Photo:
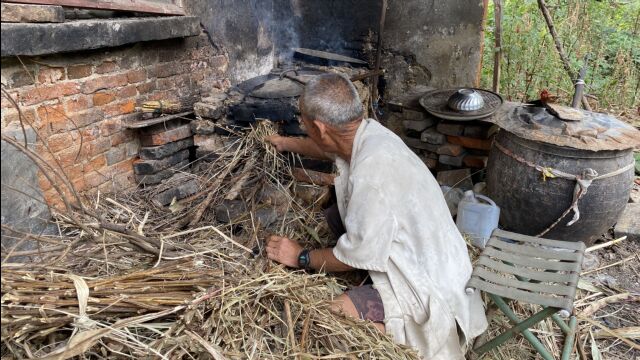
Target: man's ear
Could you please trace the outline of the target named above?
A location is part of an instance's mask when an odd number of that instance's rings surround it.
[[[314,126],[318,129],[318,134],[321,139],[325,139],[327,135],[327,132],[328,128],[327,124],[318,120],[313,120],[312,122]]]

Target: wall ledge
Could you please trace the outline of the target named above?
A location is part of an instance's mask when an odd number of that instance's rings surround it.
[[[174,16],[170,17],[156,17],[105,19],[77,20],[60,23],[45,24],[23,23],[1,23],[1,50],[0,55],[3,57],[20,55],[31,56],[78,51],[112,47],[139,42],[193,36],[199,35],[201,31],[199,20],[196,16]]]

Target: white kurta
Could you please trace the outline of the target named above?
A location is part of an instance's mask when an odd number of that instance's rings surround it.
[[[351,163],[336,157],[338,173],[335,183],[338,206],[347,232],[339,238],[333,252],[338,260],[355,268],[368,270],[375,287],[379,292],[384,306],[386,331],[399,343],[415,347],[425,359],[464,359],[463,348],[468,341],[482,333],[488,327],[480,294],[466,295],[465,286],[473,271],[464,240],[454,224],[439,186],[427,167],[403,142],[400,138],[374,120],[366,119],[359,125],[353,145]],[[462,333],[458,336],[458,326]]]

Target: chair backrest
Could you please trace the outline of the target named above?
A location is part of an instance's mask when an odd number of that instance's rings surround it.
[[[564,309],[568,311],[572,309],[585,249],[584,243],[553,240],[528,236],[496,229],[492,235],[476,264],[467,287],[477,289],[503,297],[530,303]]]

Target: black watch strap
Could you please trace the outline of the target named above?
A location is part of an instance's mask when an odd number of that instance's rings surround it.
[[[306,249],[303,249],[298,256],[298,264],[299,268],[304,269],[309,269],[310,267],[310,250]]]

